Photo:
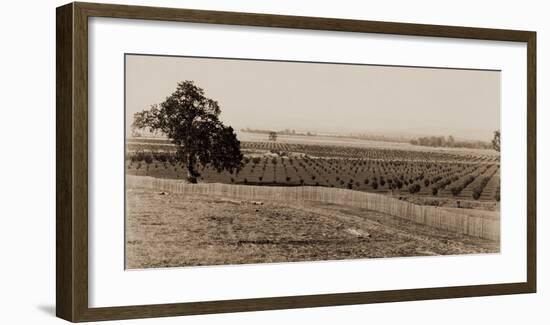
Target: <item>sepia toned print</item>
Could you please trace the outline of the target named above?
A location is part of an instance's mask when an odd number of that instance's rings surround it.
[[[125,56],[126,180],[126,268],[138,268],[334,260],[366,258],[498,253],[500,248],[500,71],[440,68],[163,56],[129,54]]]

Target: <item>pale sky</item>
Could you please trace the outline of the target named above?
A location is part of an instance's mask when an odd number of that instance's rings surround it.
[[[493,131],[500,128],[500,72],[450,69],[287,62],[156,56],[126,55],[126,122],[128,126],[132,123],[133,114],[161,102],[174,91],[178,81],[191,80],[205,90],[206,96],[218,101],[221,107],[221,121],[237,130],[245,127],[274,130],[289,129],[319,132],[360,132],[391,135],[452,135],[457,138],[490,141]]]

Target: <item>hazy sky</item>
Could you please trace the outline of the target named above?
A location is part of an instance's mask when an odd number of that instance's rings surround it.
[[[174,91],[178,81],[193,80],[196,85],[204,89],[207,97],[218,100],[222,111],[221,118],[224,123],[239,129],[244,127],[279,130],[284,128],[322,132],[360,132],[393,135],[452,135],[458,138],[468,139],[491,140],[493,131],[500,128],[500,72],[447,69],[284,62],[153,56],[126,55],[126,110],[127,126],[132,123],[133,114],[161,102]]]

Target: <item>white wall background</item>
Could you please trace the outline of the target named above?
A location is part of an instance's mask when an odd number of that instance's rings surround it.
[[[64,322],[54,317],[55,301],[55,7],[64,4],[62,0],[4,2],[0,15],[0,144],[0,240],[0,324],[52,324]],[[549,205],[545,201],[546,190],[543,184],[548,184],[550,180],[543,167],[548,161],[548,148],[544,148],[549,132],[543,128],[550,124],[549,115],[544,111],[549,99],[545,91],[549,86],[550,66],[546,59],[550,56],[550,24],[545,1],[436,1],[408,0],[366,1],[318,1],[236,0],[223,2],[214,0],[176,1],[117,0],[122,3],[189,8],[392,21],[533,30],[538,31],[538,202],[539,290],[538,294],[337,307],[230,314],[113,322],[112,324],[176,324],[184,321],[190,324],[211,324],[234,323],[242,324],[303,322],[325,324],[367,322],[374,323],[441,324],[515,323],[544,324],[550,320],[550,282],[547,278],[548,254],[544,255],[550,244],[545,236],[550,235],[549,224],[544,218]]]

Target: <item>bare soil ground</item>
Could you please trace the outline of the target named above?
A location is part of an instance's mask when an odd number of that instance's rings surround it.
[[[193,196],[171,193],[162,194],[151,189],[133,188],[127,190],[126,253],[126,267],[132,269],[140,268],[259,263],[391,257],[493,253],[499,252],[499,243],[452,233],[417,224],[377,212],[343,206],[305,202],[299,205],[288,205],[263,201],[262,205],[225,199],[220,197]]]

